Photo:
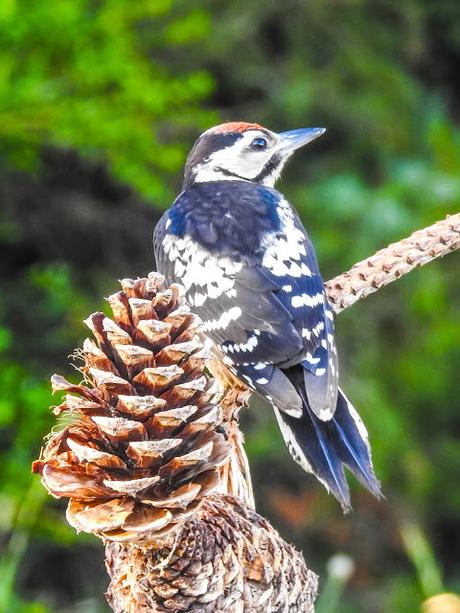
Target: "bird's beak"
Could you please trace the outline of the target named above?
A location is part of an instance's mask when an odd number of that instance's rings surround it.
[[[327,130],[324,128],[315,127],[313,128],[303,128],[286,131],[279,134],[281,139],[280,148],[282,152],[287,154],[292,153],[299,148],[309,143],[323,134]]]

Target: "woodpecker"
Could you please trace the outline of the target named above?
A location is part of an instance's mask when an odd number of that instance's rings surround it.
[[[359,415],[338,386],[338,364],[332,311],[328,302],[313,245],[295,210],[274,185],[287,161],[295,151],[323,134],[324,128],[305,128],[276,133],[255,123],[229,122],[209,129],[198,138],[188,156],[185,167],[183,190],[155,227],[154,248],[157,269],[168,281],[183,284],[190,307],[203,320],[202,329],[209,340],[218,347],[228,368],[251,388],[270,402],[291,456],[308,472],[313,473],[339,501],[345,511],[350,509],[350,496],[344,465],[376,496],[380,496],[380,487],[373,470],[367,432]]]

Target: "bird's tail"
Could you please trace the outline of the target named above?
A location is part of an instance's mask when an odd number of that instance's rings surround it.
[[[307,472],[312,472],[338,500],[345,512],[351,509],[349,488],[344,471],[346,465],[358,480],[377,497],[381,496],[380,484],[374,473],[366,428],[357,412],[339,388],[336,411],[332,419],[325,421],[320,420],[309,407],[304,388],[297,387],[303,400],[304,410],[300,418],[293,417],[275,408],[276,416],[285,441],[292,456]]]

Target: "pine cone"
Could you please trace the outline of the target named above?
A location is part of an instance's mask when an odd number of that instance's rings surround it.
[[[78,356],[83,359],[83,384],[73,384],[57,374],[52,377],[53,389],[67,392],[62,403],[53,410],[67,424],[50,436],[33,470],[41,475],[44,485],[53,496],[68,498],[67,521],[77,529],[98,534],[106,543],[106,564],[111,580],[107,597],[115,613],[214,611],[262,613],[281,611],[311,613],[318,579],[305,565],[302,556],[282,540],[269,523],[254,512],[249,471],[236,418],[249,393],[220,362],[207,353],[199,335],[199,319],[188,311],[177,284],[166,289],[163,277],[153,272],[147,279],[122,280],[122,290],[108,298],[114,319],[97,312],[86,321],[97,342],[86,339]]]
[[[67,392],[63,403],[54,409],[57,415],[69,412],[72,422],[50,438],[39,461],[34,463],[33,471],[41,473],[44,485],[55,497],[69,497],[67,519],[76,529],[94,533],[106,539],[138,542],[158,537],[178,522],[193,514],[201,499],[220,486],[223,466],[230,460],[230,446],[226,439],[222,409],[213,401],[217,388],[205,371],[205,352],[197,336],[198,320],[185,305],[178,285],[166,289],[161,275],[151,274],[148,279],[122,280],[122,290],[108,298],[113,314],[113,320],[101,313],[92,314],[86,321],[98,344],[86,338],[82,350],[84,383],[76,386],[57,374],[52,377],[53,389]]]
[[[237,497],[225,495],[212,495],[203,501],[193,518],[184,524],[174,540],[162,548],[143,548],[124,543],[108,542],[106,546],[106,563],[111,579],[108,594],[109,603],[116,613],[186,612],[215,613],[313,613],[317,585],[317,576],[307,569],[300,553],[283,541],[266,520],[243,504]]]

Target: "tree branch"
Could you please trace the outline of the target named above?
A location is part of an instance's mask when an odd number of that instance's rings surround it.
[[[326,283],[326,289],[329,300],[335,312],[339,313],[359,300],[378,290],[411,271],[451,252],[460,249],[460,212],[414,233],[410,236],[379,251],[374,255],[357,263],[348,271],[332,279]]]

